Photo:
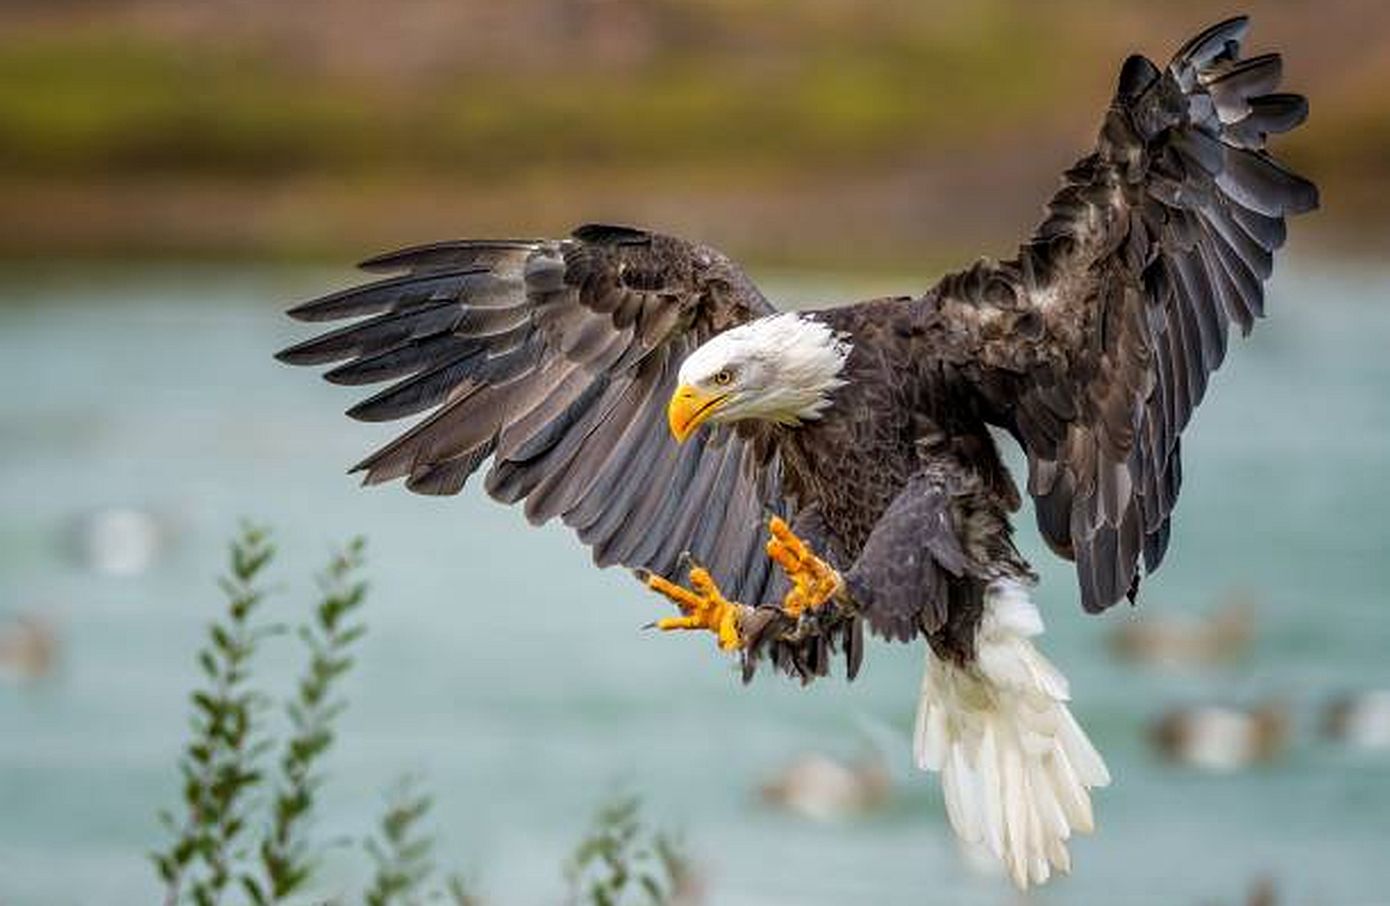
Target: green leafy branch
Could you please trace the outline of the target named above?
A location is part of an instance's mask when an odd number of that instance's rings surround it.
[[[324,776],[318,766],[334,739],[333,723],[346,708],[346,701],[334,696],[335,684],[354,664],[349,649],[367,632],[364,625],[350,621],[365,599],[367,584],[357,578],[363,563],[365,541],[359,536],[333,557],[329,566],[318,578],[321,597],[311,621],[299,627],[298,636],[308,650],[309,659],[305,674],[299,679],[294,697],[285,703],[291,731],[281,754],[272,811],[272,826],[259,847],[260,877],[248,872],[241,876],[242,885],[252,902],[259,905],[279,902],[303,888],[312,875],[317,859],[304,831]]]
[[[577,847],[566,868],[570,905],[611,906],[640,902],[660,906],[674,902],[688,886],[690,875],[688,863],[675,840],[663,832],[650,833],[640,820],[640,798],[633,796],[620,796],[602,807],[597,813],[590,831]]]
[[[249,686],[250,664],[260,641],[275,629],[252,621],[265,595],[257,580],[275,555],[266,530],[247,524],[230,546],[228,574],[218,581],[228,603],[224,618],[210,625],[207,641],[197,658],[207,684],[192,693],[192,736],[180,760],[185,816],[181,823],[166,811],[160,818],[174,836],[167,849],[153,855],[170,906],[179,902],[186,884],[191,899],[200,906],[217,904],[232,876],[239,840],[246,824],[248,795],[262,777],[255,765],[266,744],[258,738],[259,716],[266,706],[265,698]]]
[[[416,781],[405,777],[392,792],[376,836],[367,840],[364,846],[375,866],[373,878],[363,898],[366,906],[416,906],[426,900],[437,900],[442,896],[456,906],[479,906],[480,902],[457,873],[446,878],[444,890],[425,893],[425,887],[436,871],[431,856],[434,839],[420,830],[419,825],[433,805],[430,797],[419,792]]]
[[[266,594],[260,580],[275,555],[267,530],[246,524],[230,546],[227,575],[218,582],[226,600],[225,610],[211,625],[196,658],[204,678],[192,695],[191,736],[179,760],[183,805],[181,818],[166,810],[159,815],[171,838],[164,849],[151,853],[168,905],[217,906],[230,890],[256,906],[303,899],[323,856],[312,844],[308,832],[325,777],[323,762],[335,739],[334,726],[347,704],[337,690],[353,664],[352,650],[366,629],[355,617],[365,599],[368,585],[359,579],[365,545],[359,538],[335,555],[319,579],[320,597],[310,619],[297,630],[309,660],[285,706],[289,732],[279,744],[265,732],[264,718],[270,700],[251,684],[252,667],[261,642],[281,630],[260,620],[259,610]],[[670,836],[649,832],[641,821],[636,797],[621,797],[602,808],[564,870],[573,906],[658,906],[691,901],[686,860]],[[437,884],[433,837],[420,828],[433,803],[408,779],[394,789],[375,835],[365,845],[375,871],[361,900],[369,906],[409,906],[441,900],[459,906],[479,906],[480,902],[460,875],[449,875]],[[280,752],[268,781],[263,765],[272,750]]]

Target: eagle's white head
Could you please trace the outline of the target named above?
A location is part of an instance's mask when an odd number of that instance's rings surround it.
[[[790,426],[818,418],[830,402],[830,393],[846,381],[840,376],[852,347],[846,337],[810,315],[783,313],[752,321],[715,336],[691,353],[680,366],[677,388],[669,403],[668,416],[671,432],[678,441],[684,441],[705,421],[718,424],[753,418]]]

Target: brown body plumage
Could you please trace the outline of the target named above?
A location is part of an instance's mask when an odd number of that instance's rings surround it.
[[[1006,574],[1026,579],[1030,570],[1013,549],[1007,515],[1019,506],[1019,497],[982,415],[979,396],[946,355],[955,347],[939,341],[939,308],[931,298],[885,299],[814,314],[848,336],[853,346],[844,372],[847,382],[821,420],[780,432],[776,443],[783,463],[784,489],[798,514],[792,525],[837,568],[847,573],[851,595],[873,629],[888,638],[906,642],[925,632],[937,653],[962,661],[969,659],[983,591],[989,580]],[[901,496],[892,524],[883,524],[884,516]],[[883,530],[865,551],[881,523]]]

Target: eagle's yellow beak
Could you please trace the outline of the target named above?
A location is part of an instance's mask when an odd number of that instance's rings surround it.
[[[721,407],[728,400],[729,394],[714,394],[689,385],[681,384],[674,392],[668,404],[668,421],[671,433],[678,442],[683,442],[691,436],[697,428]]]

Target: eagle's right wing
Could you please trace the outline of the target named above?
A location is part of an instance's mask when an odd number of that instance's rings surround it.
[[[278,359],[296,365],[338,364],[324,375],[334,383],[356,385],[395,382],[347,411],[361,421],[388,421],[427,412],[427,416],[355,467],[369,485],[403,478],[411,491],[452,495],[490,457],[485,489],[503,503],[523,502],[533,523],[559,516],[593,549],[596,562],[640,567],[674,580],[680,556],[688,551],[716,573],[728,594],[762,604],[776,578],[763,551],[765,512],[787,514],[775,448],[757,433],[724,428],[701,432],[679,448],[669,435],[665,411],[683,357],[716,333],[774,310],[738,267],[714,249],[631,228],[590,225],[561,240],[452,241],[403,250],[364,262],[364,269],[398,274],[302,304],[288,313],[303,322],[357,320],[279,352]]]
[[[1163,558],[1180,481],[1179,437],[1224,357],[1231,323],[1246,333],[1264,312],[1263,283],[1271,274],[1274,253],[1285,241],[1285,217],[1317,207],[1315,186],[1279,164],[1264,149],[1267,134],[1290,131],[1304,120],[1308,106],[1299,95],[1276,93],[1282,67],[1278,55],[1239,56],[1248,21],[1238,18],[1213,26],[1184,45],[1162,71],[1139,55],[1127,60],[1095,151],[1068,171],[1042,225],[1013,261],[982,263],[945,279],[931,293],[936,347],[980,394],[988,417],[1010,430],[1025,448],[1041,532],[1056,552],[1075,559],[1085,609],[1102,610],[1136,589],[1140,558],[1151,573]]]

